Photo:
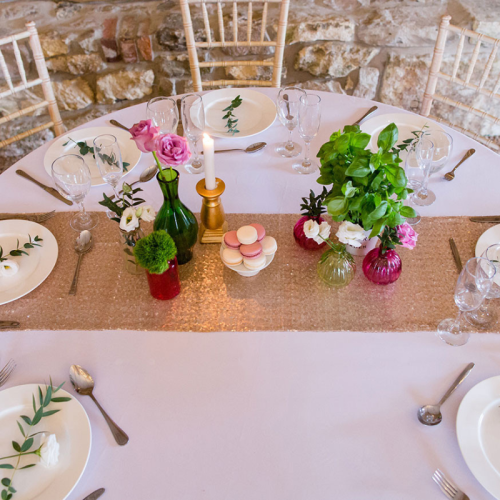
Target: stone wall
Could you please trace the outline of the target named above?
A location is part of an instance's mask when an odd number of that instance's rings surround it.
[[[70,128],[117,109],[138,103],[157,95],[172,95],[192,90],[182,22],[177,0],[74,0],[0,0],[0,36],[23,30],[25,21],[34,20],[37,25],[65,125]],[[304,88],[350,94],[377,100],[410,110],[419,110],[440,18],[446,11],[453,16],[452,22],[500,38],[500,2],[496,0],[291,0],[283,83],[296,83]],[[50,130],[0,150],[0,171],[53,136]],[[214,74],[204,73],[203,78],[267,78],[270,68],[236,67],[217,70]],[[39,101],[41,88],[12,98],[0,100],[0,114],[6,114]],[[8,137],[29,125],[41,123],[43,117],[21,119],[0,127],[0,137]],[[244,49],[203,53],[205,60],[222,57],[232,58],[246,55]],[[197,39],[205,39],[201,10],[193,17]],[[246,7],[240,4],[239,33],[246,32]],[[21,46],[23,57],[34,75],[33,59],[26,46]],[[460,119],[455,112],[442,106],[437,111],[449,119]],[[277,18],[270,17],[267,32],[273,38]],[[13,55],[4,49],[7,62],[15,71]],[[226,38],[231,39],[231,19],[226,17]],[[252,54],[254,58],[272,57],[272,51]],[[259,26],[259,10],[254,12],[254,25]],[[474,45],[466,43],[465,52],[470,53]],[[477,102],[477,96],[468,94],[469,102]],[[487,55],[481,55],[479,64],[484,66]],[[0,79],[0,88],[6,84]]]

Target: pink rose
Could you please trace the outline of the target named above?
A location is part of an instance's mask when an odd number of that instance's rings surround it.
[[[417,238],[418,240],[418,235],[414,230],[406,221],[403,225],[397,226],[397,230],[399,239],[400,239],[401,243],[404,248],[412,249],[416,246]]]
[[[154,141],[160,132],[160,128],[152,126],[152,119],[147,120],[143,120],[136,124],[132,128],[128,129],[132,136],[131,140],[134,140],[139,150],[145,153],[154,151]]]
[[[164,165],[171,166],[175,166],[182,165],[187,163],[191,155],[189,148],[187,139],[174,134],[164,134],[158,136],[155,140],[155,150],[159,159]]]

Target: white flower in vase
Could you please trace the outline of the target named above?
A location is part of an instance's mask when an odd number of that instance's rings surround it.
[[[319,235],[320,231],[320,227],[318,223],[314,220],[310,220],[306,221],[303,226],[304,234],[305,234],[307,238],[311,238],[313,239],[317,237]]]
[[[141,207],[137,210],[141,210],[141,213],[137,215],[140,219],[145,221],[146,222],[151,222],[155,220],[156,214],[156,213],[152,206],[146,205]]]
[[[362,243],[366,240],[369,234],[369,231],[365,231],[359,224],[355,224],[351,222],[347,221],[343,221],[340,226],[336,234],[340,242],[350,245],[357,248],[361,247]]]
[[[60,446],[56,438],[56,434],[51,434],[47,436],[42,433],[41,446],[38,453],[41,459],[41,464],[48,468],[52,467],[58,463],[60,450]]]
[[[19,270],[19,266],[16,261],[9,259],[7,259],[0,262],[0,276],[7,277],[9,277],[15,275]]]
[[[320,244],[324,242],[324,240],[328,239],[330,235],[331,231],[331,226],[325,221],[323,221],[319,226],[319,234],[317,237],[313,238],[316,243]]]
[[[129,207],[124,210],[120,222],[120,228],[124,231],[129,232],[135,229],[139,226],[139,219],[136,214],[136,209],[133,207]]]

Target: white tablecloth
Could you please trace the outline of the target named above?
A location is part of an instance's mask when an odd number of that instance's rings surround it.
[[[1,363],[13,356],[19,365],[6,386],[43,382],[51,375],[55,383],[67,379],[69,366],[75,362],[87,368],[96,380],[95,396],[130,437],[129,445],[118,447],[98,410],[88,397],[77,396],[89,414],[94,438],[88,468],[69,500],[79,500],[99,487],[106,487],[105,499],[192,500],[386,500],[445,499],[430,477],[437,467],[445,472],[474,500],[492,499],[473,477],[460,454],[455,432],[455,421],[459,403],[468,390],[481,381],[500,372],[500,336],[474,335],[467,346],[452,349],[428,332],[403,334],[234,332],[210,334],[123,331],[117,332],[25,332],[1,334]],[[471,361],[477,364],[469,377],[443,407],[444,422],[437,427],[425,427],[417,421],[416,412],[420,404],[437,402],[464,366]]]
[[[323,188],[315,182],[320,173],[303,176],[296,173],[290,168],[295,159],[284,159],[275,152],[276,144],[285,140],[287,132],[277,119],[270,129],[254,137],[245,139],[215,139],[217,148],[245,147],[254,142],[264,141],[269,144],[263,152],[253,155],[242,153],[216,155],[216,174],[226,183],[226,191],[223,196],[224,209],[229,213],[299,213],[301,197],[308,195],[311,188],[317,193]],[[437,200],[432,206],[419,209],[422,214],[429,216],[498,214],[500,210],[497,193],[500,182],[499,156],[471,139],[455,131],[451,131],[454,141],[454,153],[447,168],[455,165],[467,150],[473,146],[477,153],[458,170],[455,180],[450,183],[442,178],[443,172],[430,179],[430,188],[437,194]],[[16,168],[22,168],[45,184],[51,184],[52,180],[43,167],[43,157],[50,144],[46,144],[23,159],[0,175],[0,212],[41,212],[56,209],[62,212],[70,209],[31,183],[15,174]],[[323,143],[327,141],[332,132],[357,119],[373,105],[373,101],[333,93],[317,92],[322,98],[322,123],[320,132],[313,142],[311,151],[315,155]],[[113,118],[128,126],[145,118],[145,103],[108,114],[81,127],[91,127],[109,125],[109,120]],[[181,166],[180,193],[182,201],[196,213],[201,208],[201,200],[195,189],[196,184],[202,176],[186,174]],[[161,192],[155,179],[143,186],[145,199],[158,209],[162,202]],[[102,192],[111,193],[109,186],[93,187],[85,203],[88,210],[104,210],[97,202],[102,199]],[[130,182],[137,179],[144,168],[154,163],[152,155],[146,154],[141,159],[140,164],[125,178]],[[379,108],[376,114],[404,112],[397,108],[378,103]],[[277,94],[276,89],[257,89],[275,99]],[[302,142],[295,131],[297,141]]]

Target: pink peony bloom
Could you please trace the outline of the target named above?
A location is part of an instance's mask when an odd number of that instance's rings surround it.
[[[139,150],[145,153],[152,152],[154,149],[154,142],[156,138],[160,132],[160,128],[152,126],[152,119],[143,120],[136,124],[132,128],[128,129],[132,136],[131,140],[134,140]]]
[[[418,235],[414,230],[406,221],[403,225],[397,226],[397,230],[399,238],[403,247],[405,248],[412,249],[416,246]]]
[[[182,165],[187,163],[191,155],[189,148],[187,139],[174,134],[164,134],[159,136],[155,140],[155,150],[159,160],[165,165],[170,166],[175,166]]]

